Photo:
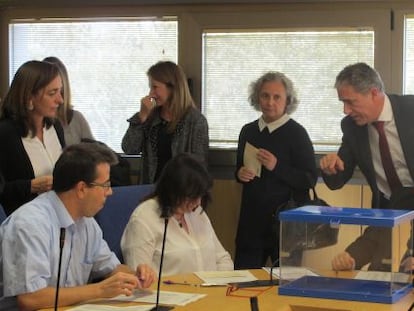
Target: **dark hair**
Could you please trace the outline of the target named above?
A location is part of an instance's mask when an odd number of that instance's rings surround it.
[[[59,75],[59,70],[57,66],[48,62],[36,61],[28,61],[19,67],[15,75],[8,91],[5,97],[1,103],[0,112],[0,119],[10,119],[18,122],[22,130],[21,136],[26,137],[31,129],[33,136],[36,132],[35,125],[31,119],[28,107],[31,97],[37,94]],[[53,119],[45,118],[44,120],[45,124],[48,128],[53,124]]]
[[[110,171],[110,178],[111,186],[114,187],[131,185],[130,172],[130,165],[129,161],[125,158],[114,152],[117,158],[117,163],[113,164]],[[88,138],[82,138],[80,142],[86,143],[90,143],[99,144],[104,146],[114,151],[103,142]]]
[[[210,200],[210,192],[213,182],[211,177],[204,163],[194,155],[187,153],[182,153],[169,160],[165,166],[156,184],[152,197],[157,197],[161,210],[162,216],[169,216],[174,212],[175,208],[185,201],[187,199],[196,199],[200,197],[202,198],[202,206],[204,210]]]
[[[79,182],[83,181],[88,184],[94,181],[97,176],[96,168],[98,164],[105,163],[112,165],[117,164],[117,159],[115,153],[107,147],[101,144],[85,143],[81,143],[72,145],[64,149],[63,152],[56,163],[53,172],[53,189],[58,193],[70,190]]]

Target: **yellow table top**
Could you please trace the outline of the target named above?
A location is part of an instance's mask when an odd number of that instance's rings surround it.
[[[277,291],[277,287],[259,288],[265,290],[259,293],[258,299],[259,311],[265,311],[269,310],[276,311],[366,311],[370,310],[377,311],[406,311],[414,301],[414,292],[410,293],[394,304],[385,304],[353,301],[326,299],[278,295]],[[207,311],[216,310],[235,311],[250,310],[250,299],[246,297],[226,296],[227,287],[196,287],[185,285],[175,285],[161,284],[161,290],[168,291],[207,294],[207,296],[185,306],[175,306],[173,310],[180,311],[190,310],[193,311]],[[184,274],[165,278],[176,282],[201,283],[201,281],[195,274]],[[128,306],[139,305],[142,303],[126,302],[119,302],[104,300],[97,300],[92,303],[119,306]],[[263,270],[250,270],[258,279],[268,279],[268,273]],[[248,291],[238,290],[235,294],[250,296]],[[58,310],[65,310],[70,307],[63,307]],[[152,288],[156,289],[156,283],[154,283]],[[259,292],[252,292],[254,295]],[[43,309],[46,310],[54,310],[52,309]]]

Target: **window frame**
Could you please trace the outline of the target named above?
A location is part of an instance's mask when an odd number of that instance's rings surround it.
[[[366,4],[361,8],[352,3],[344,4],[330,2],[326,3],[312,4],[285,3],[244,5],[200,5],[196,6],[186,5],[145,5],[106,7],[102,6],[88,7],[22,8],[10,8],[0,12],[1,24],[1,43],[8,47],[8,23],[11,19],[18,18],[39,19],[48,16],[63,18],[85,18],[110,19],[114,16],[144,18],[148,16],[166,16],[173,15],[177,16],[178,26],[178,62],[193,81],[195,102],[201,106],[202,48],[202,34],[204,29],[242,29],[251,28],[256,30],[272,28],[297,29],[300,20],[300,28],[306,27],[313,29],[332,27],[372,27],[375,31],[375,66],[381,74],[388,92],[399,92],[402,88],[402,46],[396,44],[403,33],[395,34],[400,30],[398,14],[394,14],[395,18],[394,31],[390,26],[390,9],[388,4]],[[1,94],[5,93],[8,87],[8,49],[1,49],[0,56],[0,86]]]
[[[261,29],[257,31],[256,29],[232,29],[231,31],[219,29],[208,29],[203,32],[203,38],[207,37],[211,34],[217,35],[224,34],[222,35],[242,34],[241,37],[245,39],[244,34],[248,36],[253,33],[259,36],[263,34],[268,35],[273,33],[282,34],[288,34],[294,36],[299,36],[304,35],[304,37],[316,35],[316,33],[322,37],[327,36],[335,36],[337,32],[339,36],[349,36],[348,30],[356,37],[358,32],[364,33],[366,32],[365,36],[371,36],[367,33],[374,33],[373,29],[363,29],[361,26],[355,29],[339,27],[331,28],[333,27],[325,28],[320,27],[317,29],[301,28],[297,28],[293,31],[292,29]],[[283,73],[288,74],[288,77],[293,78],[293,81],[298,92],[298,97],[300,104],[298,110],[293,113],[292,117],[308,130],[308,134],[312,137],[315,133],[320,138],[320,133],[325,132],[326,131],[317,131],[310,125],[311,121],[304,118],[303,110],[312,108],[313,99],[310,97],[304,98],[304,94],[308,94],[306,90],[308,86],[306,86],[302,89],[297,82],[298,75],[296,78],[290,73],[283,71]],[[237,97],[237,102],[233,102],[235,107],[239,107],[242,114],[247,114],[242,117],[243,123],[240,123],[241,120],[235,124],[230,125],[234,130],[236,124],[239,124],[239,131],[244,124],[252,121],[259,116],[261,113],[255,110],[247,104],[247,95],[248,85],[246,85],[238,91],[242,97]],[[332,80],[322,79],[324,81],[323,88],[325,91],[329,90],[329,94],[326,93],[325,100],[315,104],[318,108],[322,108],[321,104],[323,103],[332,104],[333,114],[335,110],[335,121],[330,123],[330,125],[339,124],[342,117],[342,115],[337,113],[337,111],[341,111],[341,103],[336,98],[335,91],[333,87],[334,74]],[[323,150],[325,151],[337,149],[340,141],[340,137],[338,134],[340,131],[340,127],[330,132],[331,137],[336,137],[335,140],[327,140],[326,137],[321,140],[312,140],[313,142],[315,151]],[[222,148],[228,147],[233,148],[237,147],[237,137],[239,132],[231,134],[236,140],[230,139],[226,140],[222,139],[213,140],[210,134],[210,146]],[[203,112],[215,110],[210,103],[209,108],[203,107]],[[205,101],[207,99],[203,96],[209,91],[203,87],[202,93],[202,97]],[[280,70],[280,66],[276,65],[278,67],[267,67],[267,70]],[[259,76],[253,76],[247,81],[251,81]],[[208,76],[204,70],[203,72],[203,78]],[[312,116],[317,118],[321,115],[319,113]],[[226,110],[225,116],[229,119],[228,111]],[[319,92],[317,96],[323,96],[323,92]],[[218,122],[214,125],[223,128]],[[241,107],[237,106],[242,102],[245,104]],[[203,56],[203,63],[206,62],[204,54]],[[225,99],[226,104],[224,105],[228,106],[229,102]],[[245,70],[249,70],[248,67],[244,67],[241,65]],[[234,64],[237,69],[239,64]],[[232,72],[233,77],[237,72]],[[207,119],[209,119],[209,115],[206,113]],[[213,126],[210,131],[213,132],[214,128]],[[245,82],[246,84],[246,79],[241,78]],[[225,93],[220,95],[225,97]],[[327,117],[332,117],[329,113]],[[217,98],[217,94],[213,95]],[[217,118],[216,114],[213,118]],[[313,87],[309,86],[310,88],[314,89]],[[311,58],[313,62],[315,60]],[[368,63],[370,62],[366,59]]]
[[[167,18],[148,17],[144,19],[130,18],[113,18],[109,20],[93,19],[55,19],[51,18],[31,21],[16,19],[9,22],[9,30],[10,41],[9,50],[10,56],[9,65],[11,73],[9,81],[13,79],[14,74],[23,63],[32,59],[40,60],[51,54],[62,59],[68,71],[72,92],[72,103],[77,111],[86,119],[95,139],[104,142],[116,152],[122,152],[121,141],[130,124],[126,121],[139,110],[139,99],[149,92],[148,80],[146,73],[149,67],[161,59],[177,61],[178,22],[176,17],[171,16]],[[56,37],[61,37],[61,44],[56,45]],[[118,51],[121,45],[123,51]]]
[[[193,41],[197,36],[201,41],[204,32],[219,30],[224,31],[233,31],[251,29],[255,31],[266,31],[270,29],[279,29],[297,31],[306,28],[309,30],[325,29],[330,27],[335,28],[366,28],[372,28],[375,32],[374,40],[375,44],[374,61],[376,69],[380,72],[386,86],[393,88],[391,76],[391,30],[388,23],[390,16],[390,12],[388,9],[362,10],[356,11],[352,9],[343,10],[329,9],[314,10],[310,11],[306,10],[292,10],[268,11],[262,11],[253,13],[251,12],[228,12],[215,14],[214,20],[208,18],[209,13],[198,13],[193,15],[194,23],[196,24],[198,33],[194,34]],[[202,72],[202,57],[197,65],[200,73]],[[297,26],[297,20],[301,20],[301,24]],[[342,110],[337,113],[343,114]],[[201,91],[199,96],[201,101]]]
[[[395,89],[395,93],[399,94],[403,94],[404,88],[404,75],[405,67],[404,69],[405,53],[405,18],[408,14],[414,17],[414,8],[412,9],[398,9],[393,11],[394,21],[394,30],[392,34],[393,57],[392,78],[394,82]]]

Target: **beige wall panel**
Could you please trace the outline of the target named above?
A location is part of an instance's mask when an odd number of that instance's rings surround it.
[[[214,180],[214,184],[212,192],[212,201],[207,211],[217,235],[224,247],[224,248],[228,250],[234,259],[235,239],[238,221],[241,197],[241,185],[233,180]]]
[[[338,243],[332,246],[314,250],[309,250],[304,252],[303,257],[303,265],[310,267],[316,267],[323,270],[330,269],[332,260],[335,255],[345,250],[345,248],[357,238],[362,232],[363,228],[360,226],[341,225],[339,229],[338,239]]]
[[[332,206],[345,207],[356,207],[360,208],[362,199],[362,186],[357,184],[353,184],[347,185],[340,189],[336,190],[331,190],[323,183],[317,183],[316,189],[318,196],[326,201]]]
[[[369,208],[371,207],[372,193],[369,186],[367,185],[363,185],[362,188],[363,193],[362,194],[363,201],[362,204],[363,207]]]

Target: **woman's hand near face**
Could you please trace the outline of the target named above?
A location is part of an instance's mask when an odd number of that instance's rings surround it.
[[[156,106],[156,103],[154,98],[148,95],[148,96],[143,97],[141,100],[141,106],[139,114],[139,116],[141,123],[145,122],[153,110]]]
[[[49,175],[45,175],[47,176],[43,176],[37,177],[31,180],[31,193],[36,193],[38,194],[51,190],[53,182],[53,176]]]

